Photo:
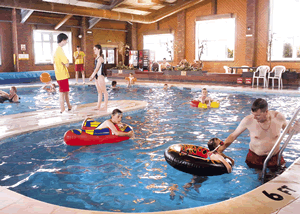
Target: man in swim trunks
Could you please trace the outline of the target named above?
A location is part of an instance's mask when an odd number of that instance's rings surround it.
[[[127,136],[131,138],[134,137],[134,132],[132,131],[128,132],[124,132],[118,131],[116,127],[114,126],[116,125],[120,128],[124,127],[123,126],[123,124],[121,121],[123,116],[122,111],[118,109],[114,109],[111,116],[111,119],[107,120],[101,124],[101,125],[96,128],[97,129],[109,128],[114,135],[121,136]]]
[[[16,95],[17,91],[17,90],[15,86],[13,86],[10,88],[10,92],[9,94],[4,91],[1,91],[0,89],[0,103],[2,103],[7,100],[10,102],[14,103],[18,103],[19,102],[19,98],[17,94]]]
[[[250,138],[249,151],[246,160],[247,165],[252,168],[262,168],[265,160],[267,156],[272,149],[280,135],[282,130],[287,126],[287,123],[284,115],[279,112],[275,111],[269,111],[267,102],[263,99],[259,98],[254,101],[251,108],[252,114],[247,116],[241,121],[239,125],[234,132],[230,134],[224,142],[224,145],[219,148],[217,152],[221,153],[242,133],[247,129],[249,130],[250,134]],[[275,154],[268,163],[268,167],[275,167],[277,164],[278,154],[280,147],[278,146],[275,150]],[[300,123],[297,121],[290,129],[288,133],[294,130],[299,134],[300,128]],[[281,165],[285,163],[283,156],[281,160]]]

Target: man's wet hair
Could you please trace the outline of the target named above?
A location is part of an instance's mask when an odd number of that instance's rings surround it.
[[[112,86],[116,86],[117,84],[117,82],[116,81],[112,81]]]
[[[113,116],[117,114],[122,114],[123,112],[122,111],[118,109],[114,109],[112,112],[112,114]]]
[[[259,109],[264,112],[267,110],[268,110],[268,105],[267,101],[261,98],[259,98],[255,100],[252,105],[251,110],[253,112],[255,112],[259,110]]]
[[[66,34],[62,33],[60,33],[57,37],[57,42],[58,44],[62,42],[63,41],[68,39],[68,36]]]
[[[217,147],[217,143],[215,142],[219,139],[217,138],[213,138],[209,140],[207,144],[208,144],[208,147],[210,151],[212,151]]]

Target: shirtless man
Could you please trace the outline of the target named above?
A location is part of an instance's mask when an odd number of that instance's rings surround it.
[[[263,99],[259,98],[254,101],[251,108],[252,114],[247,116],[241,121],[239,125],[234,132],[230,134],[224,142],[224,145],[219,148],[218,152],[222,153],[241,133],[248,129],[250,133],[250,138],[249,151],[246,158],[246,162],[249,167],[256,168],[262,168],[264,161],[269,153],[272,149],[275,144],[281,133],[281,129],[283,129],[287,126],[287,122],[284,115],[276,111],[269,111],[267,102]],[[275,151],[274,155],[268,163],[268,167],[275,167],[277,164],[278,154],[280,147],[278,146]],[[300,123],[296,122],[290,130],[294,129],[296,133],[300,131]],[[285,162],[282,156],[281,161],[281,165],[285,163]]]
[[[109,128],[114,135],[121,136],[127,136],[131,138],[134,137],[134,132],[132,131],[128,132],[124,132],[118,131],[114,124],[116,124],[121,128],[124,126],[122,122],[121,121],[123,116],[122,111],[118,109],[114,109],[112,113],[111,119],[107,120],[104,122],[99,126],[95,129]]]

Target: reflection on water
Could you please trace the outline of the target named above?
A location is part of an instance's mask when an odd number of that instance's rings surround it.
[[[8,187],[25,195],[47,202],[64,206],[85,209],[106,211],[137,212],[166,211],[206,205],[222,201],[240,195],[253,189],[260,185],[259,172],[248,168],[244,161],[248,150],[249,134],[246,130],[224,153],[236,160],[231,174],[197,177],[179,171],[167,164],[164,158],[164,150],[172,144],[181,143],[192,144],[207,147],[206,142],[214,136],[224,140],[237,126],[243,117],[249,114],[252,102],[259,97],[267,99],[271,110],[280,110],[289,119],[297,101],[298,97],[286,97],[274,95],[244,94],[208,91],[212,97],[222,100],[220,109],[205,109],[191,108],[186,102],[199,96],[201,91],[182,90],[175,88],[170,89],[138,87],[128,88],[123,88],[109,92],[110,99],[135,99],[146,100],[148,104],[145,110],[132,114],[124,114],[124,122],[131,125],[134,129],[136,138],[115,144],[108,144],[85,147],[68,147],[63,142],[63,135],[68,129],[79,128],[81,123],[78,123],[26,134],[2,141],[0,147],[0,185]],[[283,154],[289,166],[300,154],[300,136],[295,136]],[[94,88],[87,87],[77,95],[93,94]]]

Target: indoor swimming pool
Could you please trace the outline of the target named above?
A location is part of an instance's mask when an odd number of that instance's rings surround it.
[[[276,94],[239,92],[229,93],[225,91],[208,89],[209,95],[214,98],[222,101],[219,109],[203,109],[193,108],[184,103],[196,98],[201,94],[201,90],[192,90],[188,88],[173,88],[166,90],[160,87],[136,87],[130,88],[122,87],[118,90],[109,90],[109,100],[143,100],[148,102],[147,109],[132,113],[126,113],[123,118],[123,122],[131,125],[135,131],[135,138],[115,144],[106,144],[87,147],[74,147],[66,146],[63,141],[63,136],[66,130],[80,128],[81,123],[70,124],[30,133],[20,135],[0,141],[0,185],[32,198],[53,204],[75,208],[104,211],[137,212],[149,212],[175,210],[203,206],[226,200],[243,194],[252,190],[261,185],[260,172],[249,168],[244,161],[248,151],[249,134],[246,130],[224,153],[235,160],[235,165],[231,174],[225,174],[218,176],[205,176],[197,178],[198,183],[190,184],[193,176],[177,170],[167,164],[164,158],[164,152],[170,145],[178,143],[191,144],[207,147],[207,142],[210,138],[217,137],[223,140],[235,129],[243,117],[251,113],[252,102],[257,98],[265,98],[269,104],[269,110],[276,110],[282,112],[288,120],[295,110],[299,97]],[[97,93],[95,87],[83,86],[73,86],[70,93],[71,103],[82,104],[97,101]],[[58,98],[54,95],[51,102],[41,104],[42,100],[49,96],[37,88],[29,89],[28,108],[33,99],[35,105],[32,111],[58,107]],[[300,156],[300,137],[296,134],[283,154],[288,166]],[[27,100],[27,92],[22,95],[20,88],[21,101]],[[12,114],[19,113],[12,110],[5,114]],[[19,103],[15,106],[11,104],[11,108],[18,108]],[[108,117],[96,119],[102,121]]]

